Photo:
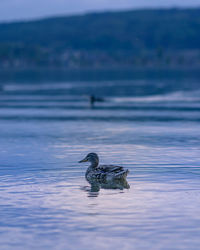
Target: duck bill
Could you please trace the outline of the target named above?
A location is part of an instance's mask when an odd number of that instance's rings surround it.
[[[79,161],[79,163],[87,162],[89,160],[86,158],[82,159],[84,160]]]

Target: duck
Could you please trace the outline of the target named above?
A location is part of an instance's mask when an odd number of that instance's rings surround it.
[[[90,95],[89,98],[90,103],[90,107],[93,108],[95,103],[96,102],[102,102],[106,101],[102,98],[97,97],[93,95]]]
[[[95,181],[100,181],[105,183],[107,181],[113,181],[126,180],[127,174],[128,176],[129,171],[128,169],[124,169],[122,166],[110,165],[99,165],[99,158],[97,154],[95,153],[89,153],[85,158],[79,161],[79,163],[88,162],[90,162],[91,163],[89,167],[87,169],[85,175],[86,179],[88,182]]]

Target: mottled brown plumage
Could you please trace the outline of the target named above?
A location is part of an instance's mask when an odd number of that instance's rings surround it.
[[[122,166],[108,165],[99,165],[99,158],[97,154],[95,153],[89,153],[83,160],[79,161],[79,163],[86,162],[90,162],[91,164],[88,168],[85,175],[86,179],[90,182],[92,180],[108,181],[117,180],[121,180],[126,179],[127,175],[129,172],[129,170],[125,170]]]

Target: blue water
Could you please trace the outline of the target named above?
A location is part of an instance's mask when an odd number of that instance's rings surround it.
[[[199,212],[200,202],[200,83],[198,78],[183,77],[157,78],[124,78],[120,75],[119,79],[95,77],[81,80],[61,79],[57,81],[30,79],[2,81],[2,89],[0,96],[0,237],[0,249],[154,249],[199,249],[200,239],[200,216]],[[88,152],[97,152],[101,162],[122,165],[131,171],[127,179],[131,189],[118,190],[114,189],[102,189],[98,192],[92,192],[84,176],[88,164],[77,164]],[[95,94],[104,98],[104,102],[96,103],[94,108],[90,108],[88,95]]]

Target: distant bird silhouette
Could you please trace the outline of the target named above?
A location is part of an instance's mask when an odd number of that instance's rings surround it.
[[[96,101],[97,102],[104,102],[104,99],[102,98],[98,98],[93,95],[90,95],[89,97],[90,107],[93,108]]]

